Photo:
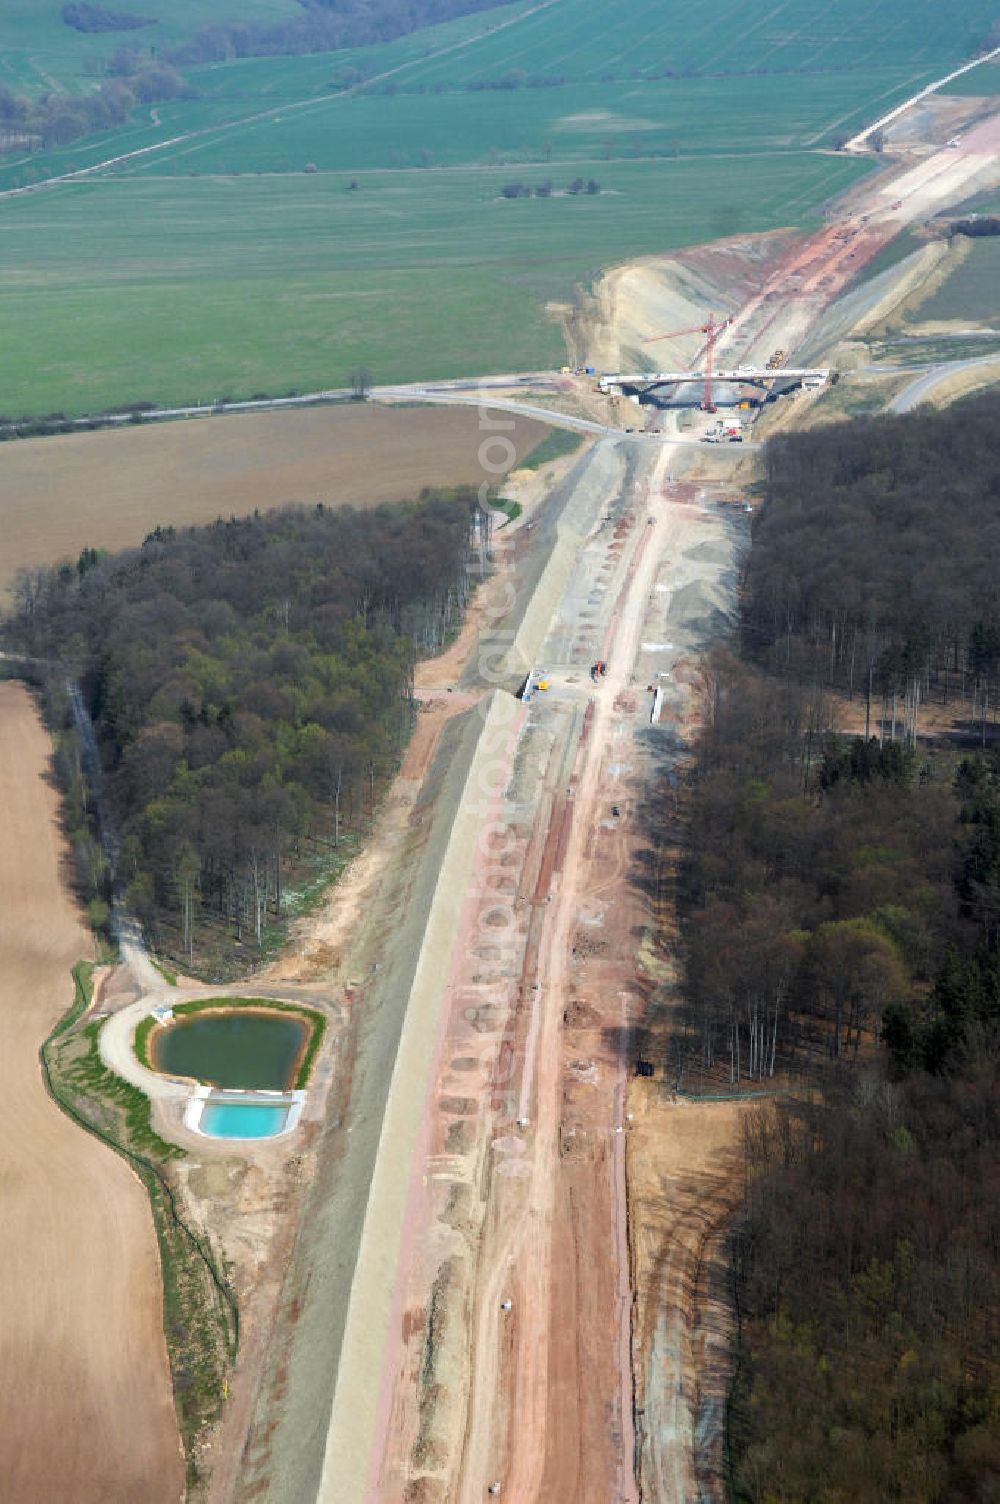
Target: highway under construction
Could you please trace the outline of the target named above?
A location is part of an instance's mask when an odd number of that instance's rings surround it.
[[[1000,178],[1000,130],[991,121],[964,136],[965,154],[943,147],[855,194],[836,223],[784,245],[726,314],[724,361],[710,367],[697,348],[667,372],[380,391],[378,399],[478,402],[486,431],[501,430],[504,409],[542,411],[593,438],[550,491],[492,537],[492,568],[455,646],[417,671],[420,758],[409,759],[375,834],[364,886],[334,894],[336,961],[316,951],[352,1016],[352,1050],[331,1078],[331,1103],[311,1163],[280,1299],[220,1432],[212,1499],[334,1504],[469,1504],[486,1498],[616,1504],[720,1498],[728,1317],[705,1273],[736,1196],[742,1102],[690,1104],[676,1098],[641,1048],[678,984],[667,879],[676,831],[652,832],[643,811],[650,788],[675,789],[708,699],[704,654],[733,624],[754,462],[746,447],[709,453],[698,445],[712,415],[689,433],[668,413],[640,434],[625,433],[619,395],[642,383],[827,381],[833,365],[774,355],[803,349],[854,271],[904,223]]]

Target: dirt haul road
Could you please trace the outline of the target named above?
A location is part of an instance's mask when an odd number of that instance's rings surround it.
[[[579,725],[566,798],[555,795],[535,892],[540,918],[522,977],[528,1017],[522,1033],[516,1124],[524,1124],[518,1175],[492,1186],[477,1279],[471,1389],[457,1497],[472,1501],[495,1479],[511,1497],[635,1501],[630,1311],[623,1137],[629,994],[611,989],[592,1004],[609,1032],[620,1029],[617,1051],[568,1060],[563,1037],[586,970],[574,941],[582,922],[593,934],[594,904],[613,879],[595,842],[612,804],[606,757],[624,723],[641,628],[660,557],[668,547],[676,554],[688,520],[681,509],[665,506],[654,511],[652,525],[632,527],[624,579],[606,632],[608,670]],[[568,1073],[600,1083],[601,1108],[595,1115],[569,1110]],[[562,683],[579,663],[547,668]],[[633,957],[617,981],[633,983]]]
[[[37,1049],[72,1000],[71,966],[91,950],[91,941],[64,886],[67,853],[59,831],[56,795],[47,778],[51,745],[25,688],[0,682],[0,805],[5,835],[0,847],[0,1009],[4,1039],[0,1059],[0,1358],[0,1495],[6,1504],[41,1504],[52,1499],[88,1504],[173,1504],[183,1496],[183,1469],[163,1333],[159,1261],[146,1193],[122,1160],[64,1116],[43,1090]]]
[[[493,1480],[514,1499],[633,1499],[632,1464],[639,1461],[645,1498],[715,1496],[705,1454],[717,1457],[722,1384],[708,1384],[705,1352],[725,1350],[716,1328],[698,1322],[707,1260],[734,1193],[739,1109],[682,1106],[625,1078],[655,993],[669,984],[669,967],[652,943],[648,837],[633,811],[651,777],[672,777],[698,715],[697,655],[724,629],[737,594],[736,559],[746,518],[683,479],[681,449],[625,440],[598,444],[573,470],[573,484],[512,535],[513,611],[493,618],[508,670],[485,673],[482,652],[454,685],[433,680],[434,691],[493,692],[480,711],[454,717],[399,827],[399,846],[339,964],[355,1007],[360,1037],[344,1120],[330,1123],[291,1270],[235,1498],[452,1504],[482,1497]],[[846,224],[784,245],[726,305],[738,313],[733,342],[765,354],[774,343],[792,349],[859,264],[887,238],[892,223],[871,232],[860,195]],[[523,709],[507,694],[530,663],[545,667],[551,688]],[[646,684],[665,688],[661,725],[650,729]],[[587,668],[598,657],[610,662],[612,683],[591,686]],[[963,182],[994,169],[978,160],[956,170]],[[889,193],[883,180],[869,190],[870,202]]]
[[[707,1249],[732,1200],[739,1109],[724,1108],[702,1153],[688,1134],[682,1162],[666,1154],[650,1186],[667,1196],[663,1217],[645,1217],[636,1237],[634,1272],[625,1253],[627,1102],[625,1079],[650,982],[635,940],[652,928],[624,877],[638,832],[605,830],[612,793],[640,789],[654,765],[661,777],[682,754],[696,699],[688,660],[716,634],[736,596],[732,533],[692,487],[666,485],[650,510],[642,485],[643,453],[620,445],[618,481],[579,503],[573,559],[558,538],[525,615],[552,623],[535,658],[551,686],[492,759],[500,769],[499,801],[482,816],[490,835],[475,857],[448,951],[436,950],[441,1033],[434,1044],[428,1108],[415,1133],[409,1191],[380,1280],[395,1268],[393,1295],[368,1304],[353,1363],[342,1366],[319,1498],[472,1502],[494,1483],[515,1499],[634,1499],[636,1463],[654,1497],[692,1498],[702,1486],[696,1462],[705,1435],[718,1432],[719,1396],[700,1380],[693,1288],[701,1288]],[[883,182],[842,223],[789,246],[733,311],[732,344],[757,353],[776,340],[794,349],[838,290],[897,226]],[[643,743],[643,711],[634,688],[664,673],[675,741],[653,751]],[[948,191],[992,176],[997,166],[977,150],[969,161],[937,160],[920,178]],[[643,1100],[642,1133],[650,1157],[671,1132],[668,1103]],[[593,691],[585,670],[598,657],[610,664],[609,680]],[[643,1300],[643,1331],[630,1331],[632,1288]],[[683,460],[665,449],[651,486]],[[385,1367],[377,1398],[370,1368],[381,1351]],[[661,590],[670,602],[658,627],[654,598]],[[632,1435],[632,1399],[643,1422],[639,1439]],[[613,447],[595,449],[590,479]]]
[[[633,879],[644,834],[629,818],[636,794],[650,776],[676,760],[680,724],[691,697],[690,657],[724,624],[735,586],[740,524],[687,485],[663,480],[678,451],[601,445],[577,473],[576,493],[560,520],[551,555],[531,593],[534,615],[544,614],[539,653],[551,687],[524,709],[494,694],[485,733],[488,798],[473,815],[474,849],[465,860],[464,898],[448,884],[449,924],[432,939],[434,970],[419,1000],[437,1040],[421,1041],[429,1083],[413,1101],[415,1070],[398,1065],[385,1121],[404,1097],[412,1132],[383,1142],[366,1221],[384,1232],[355,1270],[319,1499],[475,1501],[497,1480],[513,1499],[636,1500],[633,1478],[631,1304],[626,1195],[627,1075],[649,981],[637,953],[651,923],[650,901]],[[660,673],[667,692],[667,722],[651,730],[646,679]],[[693,1487],[690,1448],[677,1447],[672,1466]],[[595,688],[587,670],[598,657],[608,661],[608,677]],[[679,1371],[674,1393],[691,1382]]]
[[[863,181],[840,201],[824,228],[808,236],[769,235],[739,237],[612,269],[598,286],[593,327],[588,330],[588,354],[607,370],[640,369],[648,360],[642,340],[651,328],[702,322],[706,308],[717,307],[733,320],[717,342],[717,361],[731,364],[763,362],[779,348],[814,364],[825,363],[829,344],[810,336],[829,305],[888,242],[908,226],[923,223],[938,212],[1000,184],[1000,116],[993,116],[968,129],[954,147],[906,144],[906,156],[870,180]],[[697,365],[704,355],[704,342],[697,334],[667,346],[672,357]]]

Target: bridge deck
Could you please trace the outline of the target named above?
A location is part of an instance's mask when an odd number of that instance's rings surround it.
[[[745,366],[737,368],[717,368],[711,373],[713,381],[729,381],[737,384],[776,379],[801,379],[810,377],[828,380],[833,372],[827,368],[750,368]],[[705,370],[677,371],[605,374],[600,377],[601,384],[607,386],[652,385],[706,381],[708,374]]]

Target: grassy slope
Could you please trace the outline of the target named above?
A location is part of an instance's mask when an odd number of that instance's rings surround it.
[[[968,255],[934,294],[914,311],[913,321],[921,323],[942,320],[968,320],[971,324],[982,323],[995,326],[1000,325],[1000,238],[973,239]]]
[[[0,184],[61,171],[194,128],[205,133],[102,178],[0,203],[0,285],[10,377],[0,392],[2,410],[88,409],[137,397],[162,401],[340,383],[359,361],[384,381],[558,362],[562,342],[541,308],[616,260],[742,231],[811,221],[819,204],[865,168],[816,151],[814,146],[906,94],[972,49],[988,24],[993,0],[965,0],[945,16],[936,1],[784,0],[751,19],[737,0],[720,0],[709,14],[675,0],[607,0],[598,16],[589,0],[561,0],[501,31],[484,30],[526,9],[523,3],[433,29],[363,54],[249,60],[197,70],[201,99],[160,107],[160,126],[137,116],[127,130],[0,170]],[[498,190],[512,177],[563,184],[578,174],[599,178],[601,197],[503,202]],[[345,61],[393,73],[397,93],[333,97],[329,80]],[[512,70],[565,77],[562,87],[471,93],[462,85]],[[264,121],[239,122],[260,109],[272,112]]]

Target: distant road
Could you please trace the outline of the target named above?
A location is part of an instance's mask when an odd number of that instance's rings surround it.
[[[892,123],[910,108],[937,91],[950,82],[977,67],[1000,58],[1000,46],[985,53],[926,86],[890,111],[866,127],[847,142],[843,149],[847,152],[857,152],[865,149],[869,137],[877,131]]]
[[[495,398],[489,395],[492,388],[489,383],[458,383],[447,388],[436,385],[432,387],[414,386],[373,388],[371,398],[377,401],[409,400],[446,405],[487,406],[492,410],[504,411],[583,433],[598,436],[628,437],[622,431],[589,419],[550,410],[535,404],[507,398]]]
[[[599,437],[609,437],[644,444],[651,440],[687,445],[700,445],[703,441],[696,437],[637,429],[633,432],[534,404],[507,398],[489,396],[490,383],[457,382],[426,387],[420,386],[383,387],[371,389],[371,400],[399,401],[404,400],[451,405],[487,406],[491,409],[531,418],[558,427]],[[744,442],[743,450],[755,450],[762,447],[758,442]]]
[[[610,437],[644,443],[654,439],[689,445],[701,443],[700,438],[636,429],[632,434],[623,429],[514,398],[491,395],[520,386],[533,389],[558,386],[559,374],[554,372],[532,372],[437,383],[372,387],[367,400],[378,403],[410,402],[444,405],[483,406],[540,421],[549,425],[597,437]],[[103,414],[70,420],[82,430],[96,423],[109,427],[283,409],[351,402],[355,397],[351,388],[322,390],[286,398],[266,398],[251,400]],[[744,442],[744,450],[760,449],[759,443]]]
[[[167,149],[278,116],[329,104],[333,99],[342,100],[350,98],[419,63],[425,63],[468,46],[487,35],[492,36],[556,4],[559,0],[538,0],[537,4],[506,20],[488,25],[484,32],[474,34],[394,66],[337,93],[313,95],[234,119],[191,130],[35,183],[0,191],[0,199],[35,193],[59,184],[84,179],[104,171]],[[158,117],[153,123],[159,125]]]
[[[996,354],[990,356],[943,363],[934,367],[917,378],[893,398],[886,410],[893,414],[907,413],[929,399],[935,388],[962,372],[996,366],[1000,375],[1000,355]]]

